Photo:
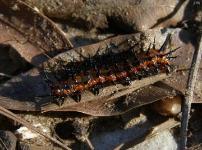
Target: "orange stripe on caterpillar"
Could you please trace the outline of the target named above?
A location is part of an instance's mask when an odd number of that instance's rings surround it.
[[[107,82],[114,82],[139,73],[142,69],[149,68],[157,64],[165,66],[170,64],[169,60],[165,57],[159,58],[161,57],[155,57],[150,61],[146,61],[140,64],[139,66],[133,67],[127,72],[128,71],[123,71],[116,74],[111,74],[107,76],[102,75],[97,78],[90,79],[86,84],[80,83],[71,86],[71,88],[67,89],[62,89],[58,87],[53,87],[52,92],[54,96],[63,96],[65,97],[75,93],[76,92],[81,92],[85,90],[89,90],[94,87],[94,86],[99,84],[103,84]],[[65,81],[62,82],[65,84],[67,84],[67,82]]]
[[[70,69],[68,69],[68,66],[62,66],[67,68],[63,70],[65,75],[67,73],[66,70],[69,70],[71,75],[66,78],[62,78],[62,80],[58,83],[52,86],[51,87],[51,95],[60,101],[60,99],[64,100],[65,97],[70,96],[75,96],[80,98],[80,93],[86,90],[93,90],[98,87],[110,83],[124,80],[130,83],[131,77],[134,79],[140,79],[143,77],[150,76],[162,72],[166,72],[166,73],[170,71],[170,58],[172,58],[171,54],[179,48],[177,48],[167,53],[163,53],[162,49],[156,50],[154,46],[153,48],[148,50],[148,52],[141,52],[136,55],[130,51],[126,53],[112,54],[113,57],[110,57],[110,54],[99,56],[94,57],[96,59],[90,62],[88,59],[79,63],[75,63],[76,67],[75,66],[76,70],[71,70],[74,64],[70,64]],[[86,63],[90,63],[86,69]],[[165,49],[165,43],[167,40],[163,44]],[[98,58],[97,63],[96,58]],[[92,59],[94,58],[89,58]]]

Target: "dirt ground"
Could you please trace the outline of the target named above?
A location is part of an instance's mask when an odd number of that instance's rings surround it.
[[[161,149],[165,150],[172,149],[179,149],[180,139],[180,122],[182,119],[181,104],[186,93],[186,84],[188,80],[188,74],[191,64],[193,53],[198,44],[197,39],[201,32],[201,1],[180,1],[170,0],[166,1],[160,0],[155,1],[143,0],[110,1],[90,0],[76,0],[72,1],[68,0],[28,0],[8,2],[4,0],[0,0],[0,42],[0,84],[1,106],[10,110],[23,119],[29,122],[28,127],[17,119],[6,117],[1,113],[0,120],[0,149],[19,150],[51,149],[56,150],[64,149],[54,141],[58,141],[71,149],[119,150],[128,149],[140,150],[141,149]],[[94,55],[95,51],[100,49],[104,51],[113,44],[120,43],[127,39],[128,45],[117,48],[119,53],[132,43],[137,50],[143,45],[139,43],[144,42],[144,50],[155,39],[156,48],[159,48],[165,40],[168,33],[172,33],[174,39],[169,43],[175,43],[174,47],[180,46],[181,50],[174,52],[179,56],[174,62],[178,71],[172,74],[170,79],[165,76],[153,76],[148,79],[142,79],[127,89],[122,85],[115,84],[109,87],[113,90],[104,90],[99,93],[98,97],[84,93],[84,99],[89,99],[77,103],[73,100],[67,101],[60,107],[48,98],[37,98],[46,94],[47,90],[44,78],[41,78],[40,71],[41,67],[54,65],[58,58],[62,59],[65,63],[70,62],[72,56],[77,59],[77,52],[81,50],[84,55],[90,54]],[[196,88],[194,91],[194,102],[192,105],[190,115],[187,146],[191,149],[200,149],[202,141],[201,97],[202,93],[201,66],[200,68]],[[34,126],[46,135],[55,139],[52,141],[48,138],[33,132],[30,126]],[[104,100],[102,96],[106,96],[108,91],[111,95],[112,99]],[[148,38],[144,39],[139,38],[139,33],[143,33]],[[114,87],[122,89],[114,93]],[[41,105],[48,102],[47,107]],[[39,96],[34,95],[35,91]]]

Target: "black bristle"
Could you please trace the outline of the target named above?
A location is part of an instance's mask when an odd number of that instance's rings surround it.
[[[107,45],[106,54],[100,55],[96,51],[96,55],[92,57],[90,55],[82,61],[78,62],[71,62],[67,64],[63,61],[58,60],[58,64],[60,68],[57,67],[57,71],[55,71],[55,77],[58,82],[65,85],[59,85],[59,87],[53,85],[53,92],[52,96],[58,104],[58,105],[62,105],[66,97],[71,96],[76,102],[80,102],[81,98],[81,92],[84,90],[90,90],[96,95],[98,95],[101,88],[110,84],[116,84],[121,82],[124,85],[130,85],[133,80],[140,80],[143,78],[158,74],[163,72],[170,73],[172,70],[171,66],[167,64],[167,60],[168,61],[177,57],[172,55],[178,48],[174,49],[167,53],[164,52],[165,49],[170,39],[170,34],[169,34],[161,48],[157,51],[155,48],[156,39],[154,37],[153,47],[150,49],[151,43],[147,52],[144,51],[136,53],[129,48],[128,50],[124,50],[119,53],[114,53],[118,47],[114,43]],[[71,93],[68,95],[65,94],[66,90],[73,91],[75,90],[69,90],[75,85],[84,85],[88,84],[90,80],[95,81],[97,85],[81,87],[81,91],[78,91]],[[106,77],[108,83],[100,83],[103,82],[98,80],[100,76]],[[55,90],[59,88],[63,88],[65,90],[58,94]],[[152,62],[154,57],[157,57],[161,60],[158,62]],[[117,78],[110,78],[110,75],[115,75]],[[130,71],[134,68],[137,67],[137,71]],[[123,72],[127,72],[127,75],[125,74],[121,76]],[[144,62],[148,62],[149,61],[149,65]]]

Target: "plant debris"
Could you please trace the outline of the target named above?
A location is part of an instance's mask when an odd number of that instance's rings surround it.
[[[144,0],[109,1],[91,0],[84,1],[54,0],[14,0],[10,1],[0,0],[0,44],[1,54],[0,59],[1,63],[0,70],[0,122],[1,126],[0,145],[1,149],[53,149],[57,150],[66,149],[147,149],[179,149],[180,139],[179,131],[181,130],[181,146],[183,150],[185,146],[195,149],[201,146],[202,138],[200,113],[202,100],[202,76],[200,58],[200,43],[197,35],[201,36],[201,0],[182,0],[178,1],[172,0],[166,1],[158,0],[154,1]],[[183,125],[179,126],[180,120]],[[194,82],[191,81],[194,75]],[[164,49],[167,51],[158,51]]]

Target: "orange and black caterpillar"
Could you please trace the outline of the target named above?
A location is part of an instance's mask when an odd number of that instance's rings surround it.
[[[86,90],[90,90],[95,94],[99,94],[99,89],[105,86],[119,82],[123,84],[129,85],[131,82],[131,80],[135,80],[161,73],[169,73],[172,68],[171,65],[170,59],[173,58],[172,54],[176,49],[171,51],[167,53],[164,52],[167,43],[170,38],[169,34],[166,40],[160,49],[155,49],[155,41],[153,45],[153,48],[149,48],[146,52],[143,52],[136,54],[131,50],[126,51],[118,53],[109,53],[102,55],[98,55],[81,62],[73,62],[66,65],[61,65],[61,69],[57,71],[57,76],[58,81],[54,84],[50,84],[51,94],[56,102],[60,105],[62,104],[65,98],[69,96],[73,97],[76,101],[80,101],[81,97],[81,93]]]

